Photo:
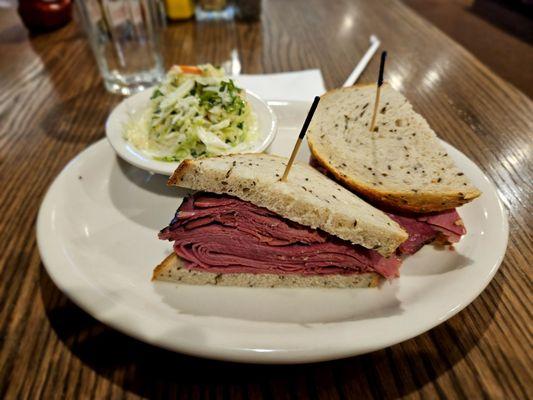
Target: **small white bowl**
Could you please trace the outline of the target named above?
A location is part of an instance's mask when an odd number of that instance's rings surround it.
[[[150,99],[153,89],[149,89],[127,98],[117,105],[110,114],[106,122],[105,128],[107,138],[115,151],[122,159],[139,168],[152,172],[170,176],[180,163],[177,162],[167,162],[155,160],[149,156],[144,154],[123,138],[123,132],[124,126],[135,113],[144,111],[149,105]],[[245,152],[259,153],[265,151],[274,139],[277,132],[277,117],[269,105],[255,94],[246,89],[246,97],[257,116],[259,134],[257,140],[249,145],[251,146]]]

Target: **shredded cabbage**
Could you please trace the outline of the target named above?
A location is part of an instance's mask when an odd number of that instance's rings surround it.
[[[208,64],[192,68],[183,68],[176,66],[169,71],[163,83],[156,87],[151,97],[150,105],[147,109],[132,116],[124,128],[123,135],[132,145],[155,159],[172,162],[194,157],[234,153],[246,150],[257,137],[257,118],[245,98],[243,90],[237,87],[233,81],[224,75],[223,70]]]

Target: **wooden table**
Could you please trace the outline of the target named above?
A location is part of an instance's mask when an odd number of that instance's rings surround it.
[[[105,93],[87,42],[74,23],[54,33],[29,38],[13,11],[0,11],[0,127],[1,204],[0,223],[0,398],[131,398],[144,397],[223,398],[275,398],[308,397],[329,399],[352,398],[532,398],[531,271],[532,248],[531,235],[533,104],[525,95],[492,73],[473,56],[397,1],[374,1],[266,0],[261,24],[238,24],[234,31],[188,22],[169,26],[166,35],[166,62],[192,63],[226,58],[233,43],[239,48],[245,73],[290,71],[307,68],[321,68],[328,88],[340,85],[367,48],[369,34],[376,33],[390,53],[386,78],[407,96],[442,137],[471,157],[493,179],[507,208],[511,230],[508,251],[498,274],[481,296],[464,311],[428,333],[388,349],[340,361],[300,366],[253,366],[223,363],[186,357],[146,345],[106,327],[74,305],[55,287],[42,266],[36,244],[34,225],[39,205],[49,184],[72,157],[104,135],[103,125],[108,113],[121,98]],[[360,80],[374,80],[377,67],[377,56]]]

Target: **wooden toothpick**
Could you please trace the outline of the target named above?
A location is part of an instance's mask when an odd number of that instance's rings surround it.
[[[377,84],[375,101],[374,106],[373,113],[370,126],[370,131],[373,132],[375,128],[378,106],[379,108],[380,93],[381,87],[383,83],[383,79],[385,60],[386,60],[387,52],[383,51],[381,55],[379,74]]]
[[[291,167],[297,154],[303,139],[305,135],[314,113],[317,107],[320,100],[320,96],[316,96],[306,118],[292,152],[290,158],[286,167],[283,175],[280,181],[286,181]]]

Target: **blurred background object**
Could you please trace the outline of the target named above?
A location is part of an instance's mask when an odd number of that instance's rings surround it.
[[[197,0],[196,13],[196,18],[198,21],[213,20],[232,20],[234,16],[234,8],[232,4],[230,4],[228,0]]]
[[[46,31],[51,31],[59,28],[70,22],[72,13],[72,4],[71,0],[19,0],[18,5],[18,12],[24,24],[31,32],[36,33]]]
[[[231,50],[229,59],[221,63],[221,66],[224,70],[227,75],[235,77],[236,76],[240,75],[242,68],[238,52],[236,48],[235,48]]]
[[[194,14],[194,5],[193,0],[165,0],[165,6],[167,18],[171,20],[185,20],[191,18]]]
[[[242,21],[248,22],[249,21],[256,21],[260,19],[261,11],[261,0],[234,0],[235,6],[236,19]]]
[[[106,87],[110,92],[128,95],[141,91],[157,83],[163,79],[165,73],[161,51],[161,34],[164,27],[164,16],[162,12],[161,3],[157,0],[78,0],[76,3],[81,22],[88,38]]]
[[[533,97],[533,0],[403,0],[403,2],[464,47],[495,72],[518,88],[530,97]]]

